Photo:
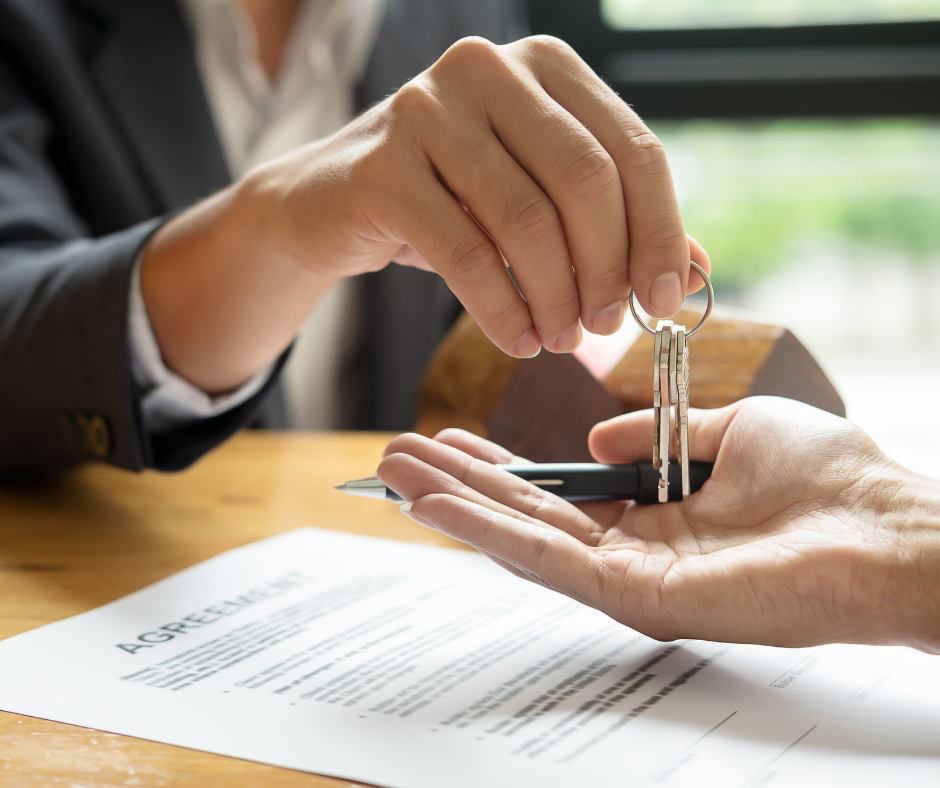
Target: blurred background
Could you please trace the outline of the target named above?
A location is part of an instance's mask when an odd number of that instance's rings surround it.
[[[562,36],[630,103],[664,142],[672,166],[686,228],[711,253],[717,301],[762,313],[791,329],[819,361],[846,401],[849,415],[903,463],[940,476],[940,414],[932,406],[940,403],[940,0],[530,0],[532,30]]]

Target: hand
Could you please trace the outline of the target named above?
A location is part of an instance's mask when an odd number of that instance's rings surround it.
[[[511,356],[531,357],[543,346],[554,352],[572,351],[580,344],[582,324],[588,331],[609,335],[621,326],[631,286],[647,312],[664,318],[678,311],[684,294],[703,286],[696,273],[689,282],[689,258],[710,270],[707,254],[684,232],[663,147],[641,120],[563,41],[535,36],[502,47],[478,38],[460,40],[426,71],[334,135],[260,167],[208,208],[202,223],[184,215],[155,238],[144,268],[144,293],[162,351],[182,375],[211,381],[214,389],[261,366],[288,343],[313,303],[339,278],[379,269],[393,260],[438,272],[493,342]],[[240,290],[223,318],[207,317],[207,310],[227,311],[219,283]],[[204,295],[179,283],[194,273],[215,287]],[[218,254],[217,274],[199,273]],[[203,321],[199,331],[178,330],[193,320]],[[521,295],[507,273],[504,260],[512,267]],[[240,364],[239,375],[221,374]]]
[[[325,143],[300,150],[289,161],[269,167],[289,228],[280,231],[314,267],[331,267],[342,275],[380,268],[393,259],[438,271],[494,343],[513,356],[533,356],[542,344],[551,351],[571,351],[580,343],[580,323],[595,333],[610,334],[620,326],[631,284],[644,308],[661,318],[677,312],[687,287],[690,255],[705,266],[708,257],[683,231],[668,164],[661,145],[636,114],[605,85],[567,45],[557,39],[534,37],[501,47],[480,39],[465,39],[452,46],[432,67]],[[503,256],[510,264],[525,301],[505,271]]]
[[[864,432],[847,421],[790,400],[758,396],[722,409],[690,411],[690,458],[715,463],[711,479],[686,502],[642,506],[630,503],[585,504],[578,508],[492,466],[514,460],[506,450],[463,431],[446,430],[434,441],[414,435],[397,436],[389,445],[379,471],[382,480],[411,503],[409,517],[479,549],[515,573],[569,595],[658,640],[689,638],[800,647],[827,642],[902,644],[940,653],[940,483],[914,474],[887,458]],[[649,458],[653,413],[644,410],[597,425],[590,436],[591,453],[601,462],[627,463]]]

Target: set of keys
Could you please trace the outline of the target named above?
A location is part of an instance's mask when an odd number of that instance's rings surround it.
[[[693,262],[691,266],[699,273],[706,285],[708,296],[706,311],[697,325],[689,332],[684,325],[675,324],[672,320],[660,320],[654,332],[637,316],[632,295],[630,301],[631,312],[639,324],[654,336],[653,403],[653,467],[659,472],[658,501],[665,504],[669,499],[669,458],[671,438],[674,431],[676,444],[676,459],[681,468],[682,499],[687,500],[691,494],[689,455],[688,417],[689,399],[689,355],[687,339],[701,329],[711,314],[714,296],[710,280],[701,267]]]
[[[685,325],[674,324],[670,319],[658,322],[654,343],[654,377],[653,386],[654,408],[653,443],[653,466],[659,473],[658,500],[663,503],[668,501],[670,429],[673,412],[676,442],[676,457],[681,469],[682,500],[690,497],[688,421],[688,403],[689,359]]]

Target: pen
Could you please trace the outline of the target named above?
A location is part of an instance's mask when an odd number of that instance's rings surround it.
[[[496,466],[570,502],[634,500],[642,504],[657,503],[658,497],[659,473],[650,462],[638,462],[633,464],[613,465],[586,463],[514,464]],[[333,488],[351,495],[402,502],[402,498],[375,476],[348,481]],[[697,492],[711,475],[712,463],[692,461],[689,463],[691,493]],[[681,501],[681,467],[673,462],[669,469],[669,501]]]

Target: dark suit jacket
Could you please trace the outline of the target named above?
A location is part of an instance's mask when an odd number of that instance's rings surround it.
[[[175,0],[0,0],[0,476],[44,473],[97,458],[134,471],[148,466],[168,470],[183,468],[257,416],[273,386],[231,412],[171,434],[151,437],[142,427],[138,399],[130,373],[126,331],[129,275],[140,248],[169,215],[227,185],[230,179],[196,67],[191,39]],[[362,428],[405,429],[412,423],[416,385],[428,357],[457,312],[457,302],[437,277],[395,265],[363,279],[366,342],[349,379],[355,425]],[[523,33],[514,0],[388,0],[386,16],[357,96],[360,109],[382,98],[433,62],[455,39],[475,33],[500,42]]]

